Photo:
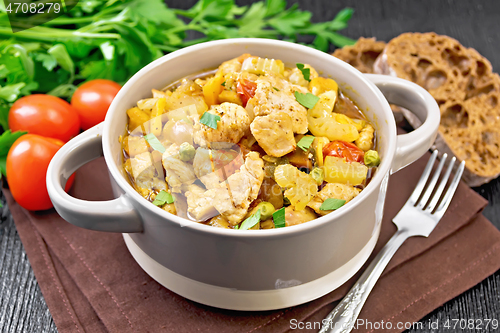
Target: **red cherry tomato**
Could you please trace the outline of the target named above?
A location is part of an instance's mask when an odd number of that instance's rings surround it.
[[[10,129],[14,132],[19,130],[28,131],[29,133],[57,139],[67,142],[73,137],[79,134],[80,126],[80,121],[77,113],[69,103],[60,98],[51,95],[35,94],[20,98],[13,104],[10,110],[8,119]]]
[[[244,79],[237,82],[237,91],[238,95],[239,95],[244,107],[245,107],[249,99],[253,98],[255,94],[255,91],[257,87],[257,84],[251,81],[249,81]]]
[[[323,156],[332,156],[337,157],[346,158],[347,162],[358,162],[364,164],[364,151],[360,149],[354,144],[343,141],[332,141],[323,147]]]
[[[17,139],[10,149],[7,157],[6,168],[8,183],[12,194],[17,203],[26,209],[35,211],[48,209],[53,206],[48,194],[46,184],[46,175],[48,166],[52,158],[55,154],[64,144],[62,141],[33,134],[26,134]],[[66,190],[69,190],[74,180],[74,174],[69,179],[66,185]]]
[[[95,79],[87,82],[78,87],[71,99],[71,105],[75,108],[79,115],[82,129],[85,130],[94,126],[103,121],[111,102],[122,87],[117,83],[109,80],[101,79]]]

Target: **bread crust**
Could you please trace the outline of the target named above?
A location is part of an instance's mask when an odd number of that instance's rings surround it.
[[[373,73],[373,65],[378,56],[382,53],[386,45],[386,43],[382,41],[376,41],[375,37],[369,38],[360,37],[354,45],[336,49],[332,55],[348,63],[363,73]]]
[[[438,137],[435,143],[435,148],[454,155],[460,160],[466,160],[466,171],[463,178],[471,186],[478,186],[500,176],[500,107],[499,103],[500,93],[500,77],[492,71],[492,67],[489,61],[472,48],[466,48],[453,38],[432,33],[405,33],[391,40],[374,63],[374,72],[400,77],[416,83],[428,90],[440,106],[441,118]],[[406,110],[403,111],[412,125],[417,128],[421,122]]]

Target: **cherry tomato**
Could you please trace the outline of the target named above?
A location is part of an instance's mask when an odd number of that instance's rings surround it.
[[[347,162],[355,162],[364,163],[364,151],[360,149],[354,144],[343,141],[332,141],[323,147],[323,156],[332,156],[337,157],[346,158]]]
[[[48,194],[46,184],[46,175],[48,166],[52,158],[55,154],[64,144],[62,141],[33,134],[25,134],[15,141],[10,149],[7,157],[6,168],[8,183],[12,194],[17,203],[26,209],[35,211],[48,209],[53,206]],[[74,180],[74,174],[69,179],[66,185],[66,190],[69,190]]]
[[[94,126],[103,121],[104,121],[109,106],[121,87],[118,83],[109,80],[101,79],[95,79],[87,82],[78,87],[71,99],[71,105],[75,108],[79,115],[82,129],[85,130]]]
[[[257,87],[257,84],[253,82],[244,79],[237,82],[237,92],[240,97],[243,104],[243,107],[245,107],[249,99],[253,98],[255,94],[255,91]]]
[[[10,110],[8,119],[10,129],[14,132],[19,130],[28,131],[29,133],[57,139],[67,142],[73,137],[79,134],[80,126],[80,121],[77,113],[69,103],[60,98],[51,95],[33,94],[19,99],[13,104]]]

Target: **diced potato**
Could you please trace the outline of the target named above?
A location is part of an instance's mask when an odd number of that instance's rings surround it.
[[[224,78],[220,70],[215,76],[208,80],[202,89],[203,91],[203,95],[208,106],[214,105],[219,103],[218,97],[224,89],[223,82],[224,82]]]
[[[202,88],[197,84],[190,80],[186,80],[178,87],[166,101],[166,110],[169,111],[174,110],[190,105],[195,105],[198,113],[200,115],[207,111],[208,107],[204,100]]]
[[[144,124],[149,121],[150,117],[149,113],[142,110],[137,107],[134,107],[126,111],[129,118],[129,121],[128,126],[130,131],[133,131],[138,127]]]
[[[247,72],[259,75],[263,75],[267,72],[272,72],[277,73],[283,75],[284,73],[284,63],[280,60],[256,57],[249,57],[243,61],[242,66],[242,70]]]
[[[362,130],[366,123],[367,122],[361,119],[355,119],[351,118],[346,115],[340,113],[336,113],[334,112],[333,114],[336,121],[342,124],[351,124],[355,126],[358,131],[358,132]]]
[[[326,156],[323,167],[325,180],[330,183],[336,183],[349,184],[354,186],[362,184],[366,178],[368,169],[366,166],[356,162],[347,162],[342,158],[331,156]]]
[[[317,217],[313,210],[308,207],[304,207],[306,208],[301,210],[296,209],[295,210],[293,206],[289,206],[285,208],[285,222],[287,227],[289,226],[301,224],[312,220],[316,219]]]
[[[229,229],[231,227],[229,227],[230,225],[228,221],[225,217],[221,215],[218,215],[214,217],[210,219],[211,220],[207,223],[210,225],[216,227]]]
[[[272,219],[268,219],[268,220],[261,222],[260,221],[260,225],[261,229],[274,229],[275,227],[274,223]]]
[[[169,91],[166,92],[154,89],[152,89],[152,93],[154,98],[168,98],[172,93],[173,92]]]
[[[242,105],[242,102],[237,92],[229,90],[223,90],[219,95],[218,97],[219,103],[230,102],[230,103],[234,103],[240,105]]]
[[[175,204],[173,203],[169,204],[166,204],[162,206],[162,209],[172,214],[177,215],[177,210],[176,212]]]
[[[138,107],[142,110],[147,111],[151,111],[156,103],[158,99],[159,98],[146,98],[148,99],[143,99],[138,101],[137,104]]]
[[[314,136],[320,136],[327,137],[330,141],[339,140],[350,142],[354,141],[360,136],[355,126],[351,124],[342,124],[335,120],[332,113],[337,97],[336,92],[330,90],[321,94],[319,100],[313,108],[308,110],[307,118],[309,125],[309,129]]]
[[[338,85],[333,79],[321,77],[314,77],[309,83],[309,89],[314,95],[318,96],[327,91],[334,91],[337,95],[338,93]]]
[[[308,174],[300,171],[296,168],[289,164],[286,165],[281,165],[277,166],[274,173],[276,182],[283,188],[286,188],[284,194],[289,200],[296,210],[303,210],[317,192],[318,188],[315,180]]]
[[[130,157],[133,157],[141,153],[148,151],[149,147],[149,146],[146,141],[143,137],[131,136],[126,136],[123,142],[123,147],[124,149]]]
[[[288,79],[292,84],[299,85],[307,88],[311,80],[318,77],[318,75],[317,71],[308,64],[304,64],[304,68],[308,68],[310,72],[309,81],[304,78],[302,71],[298,68],[296,67],[292,69],[289,73]]]

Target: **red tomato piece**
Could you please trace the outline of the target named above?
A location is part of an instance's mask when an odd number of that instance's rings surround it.
[[[237,92],[240,97],[243,104],[243,107],[245,107],[249,99],[253,98],[255,94],[255,91],[257,87],[257,83],[247,80],[244,79],[237,82]]]
[[[10,128],[13,132],[18,131],[28,131],[29,133],[57,139],[67,142],[73,137],[79,134],[80,126],[80,122],[77,111],[67,102],[60,98],[51,95],[33,94],[34,95],[25,96],[17,100],[12,106],[10,110],[8,119]]]
[[[6,166],[7,178],[10,190],[14,198],[23,208],[34,211],[49,209],[53,206],[48,194],[46,184],[46,175],[48,166],[52,158],[55,154],[64,144],[62,141],[33,134],[26,134],[17,139],[10,149],[7,157]],[[72,184],[74,179],[74,175],[72,175],[67,182],[65,189],[68,191]]]
[[[113,99],[121,88],[119,84],[113,81],[102,79],[97,79],[86,82],[77,88],[71,99],[71,105],[75,108],[79,115],[82,129],[86,130],[96,125],[104,120],[108,109]]]
[[[355,145],[351,143],[338,140],[340,141],[333,141],[329,143],[323,147],[323,157],[330,156],[338,157],[342,158],[346,158],[347,162],[358,162],[364,164],[364,151],[359,148]]]

